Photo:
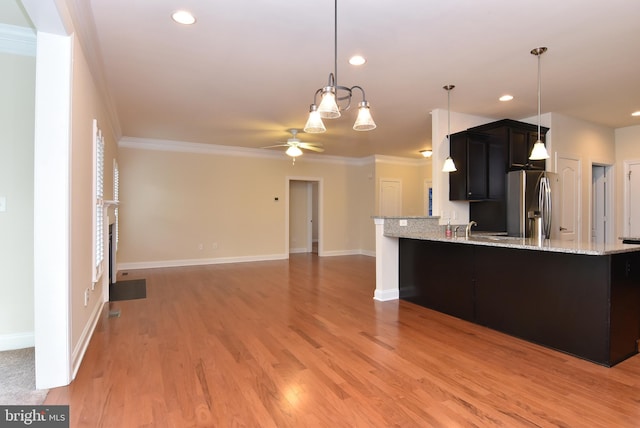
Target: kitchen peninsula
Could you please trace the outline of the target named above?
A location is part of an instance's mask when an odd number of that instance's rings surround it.
[[[546,239],[540,243],[530,239],[478,234],[465,239],[464,228],[458,237],[446,237],[436,217],[376,217],[376,289],[374,298],[378,300],[402,299],[609,367],[637,353],[640,336],[640,246],[620,243],[599,245]]]

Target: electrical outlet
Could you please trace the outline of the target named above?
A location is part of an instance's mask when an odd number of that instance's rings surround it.
[[[218,249],[218,244],[219,243],[215,242],[213,243],[212,244],[212,249],[214,250]]]
[[[6,197],[2,196],[1,198],[0,196],[0,212],[5,212],[6,210]]]
[[[403,219],[399,220],[399,226],[407,226],[407,221],[406,219]]]
[[[90,290],[88,289],[86,289],[84,295],[84,305],[85,307],[88,306],[90,294]]]
[[[204,247],[202,243],[201,242],[198,246],[198,250],[203,250]]]

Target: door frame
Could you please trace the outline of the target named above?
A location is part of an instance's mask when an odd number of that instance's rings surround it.
[[[604,190],[604,207],[605,225],[604,230],[605,238],[604,243],[615,243],[616,239],[615,234],[615,209],[614,205],[615,185],[615,166],[608,164],[596,162],[592,162],[591,169],[590,185],[591,187],[589,195],[590,199],[589,204],[590,209],[589,220],[589,239],[592,243],[593,237],[591,232],[593,229],[595,220],[593,217],[594,209],[593,191],[594,193],[593,182],[593,171],[594,167],[604,168],[605,181]]]
[[[309,220],[313,217],[312,209],[312,184],[317,182],[318,190],[317,199],[318,215],[317,221],[318,233],[318,256],[324,255],[324,251],[323,244],[324,240],[323,227],[323,177],[286,176],[285,189],[285,202],[286,206],[285,213],[285,253],[289,259],[290,246],[289,242],[290,234],[289,226],[290,214],[290,190],[291,182],[296,181],[305,182],[308,184],[307,189],[309,193],[307,203],[307,214]],[[308,221],[307,230],[309,236],[309,240],[308,244],[310,253],[312,246],[312,225]]]
[[[629,222],[631,213],[630,212],[630,205],[629,200],[631,195],[630,194],[628,174],[630,173],[631,167],[633,165],[640,165],[640,159],[633,160],[624,160],[623,163],[624,168],[623,175],[623,221],[622,236],[629,236],[631,232]]]
[[[402,211],[402,180],[398,178],[380,178],[379,183],[379,189],[378,214],[383,215],[384,200],[383,195],[383,183],[389,182],[390,183],[395,183],[398,185],[398,189],[400,197],[397,202],[398,206],[397,207],[397,215],[401,215]]]
[[[575,211],[577,218],[575,218],[576,226],[574,233],[574,241],[579,242],[583,236],[582,230],[583,224],[582,225],[583,218],[582,195],[583,190],[582,185],[583,176],[582,171],[582,159],[580,156],[564,153],[555,152],[555,169],[554,173],[558,174],[558,179],[560,179],[558,168],[558,162],[561,158],[577,162],[578,166],[577,167],[577,184],[578,188],[576,189],[577,197],[577,207]],[[556,197],[554,203],[557,205],[560,201],[560,199]],[[558,239],[561,239],[561,235],[558,231]],[[551,237],[554,238],[554,234],[552,233]],[[590,206],[589,211],[590,213]]]

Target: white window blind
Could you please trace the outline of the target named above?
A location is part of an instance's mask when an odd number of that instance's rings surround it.
[[[116,160],[114,158],[113,162],[114,166],[113,170],[114,176],[114,200],[117,204],[119,202],[119,168]],[[117,253],[119,238],[119,212],[118,205],[116,205],[114,212],[115,216],[114,227],[114,240],[115,250]]]
[[[104,142],[101,130],[98,127],[97,120],[94,119],[93,124],[94,166],[94,232],[93,259],[94,263],[93,270],[93,282],[98,282],[104,270],[104,196]]]

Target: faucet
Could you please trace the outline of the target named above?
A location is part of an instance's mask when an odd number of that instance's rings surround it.
[[[472,226],[476,225],[477,227],[477,223],[474,221],[472,221],[467,224],[465,232],[465,236],[467,239],[469,238],[471,234],[471,230]]]

